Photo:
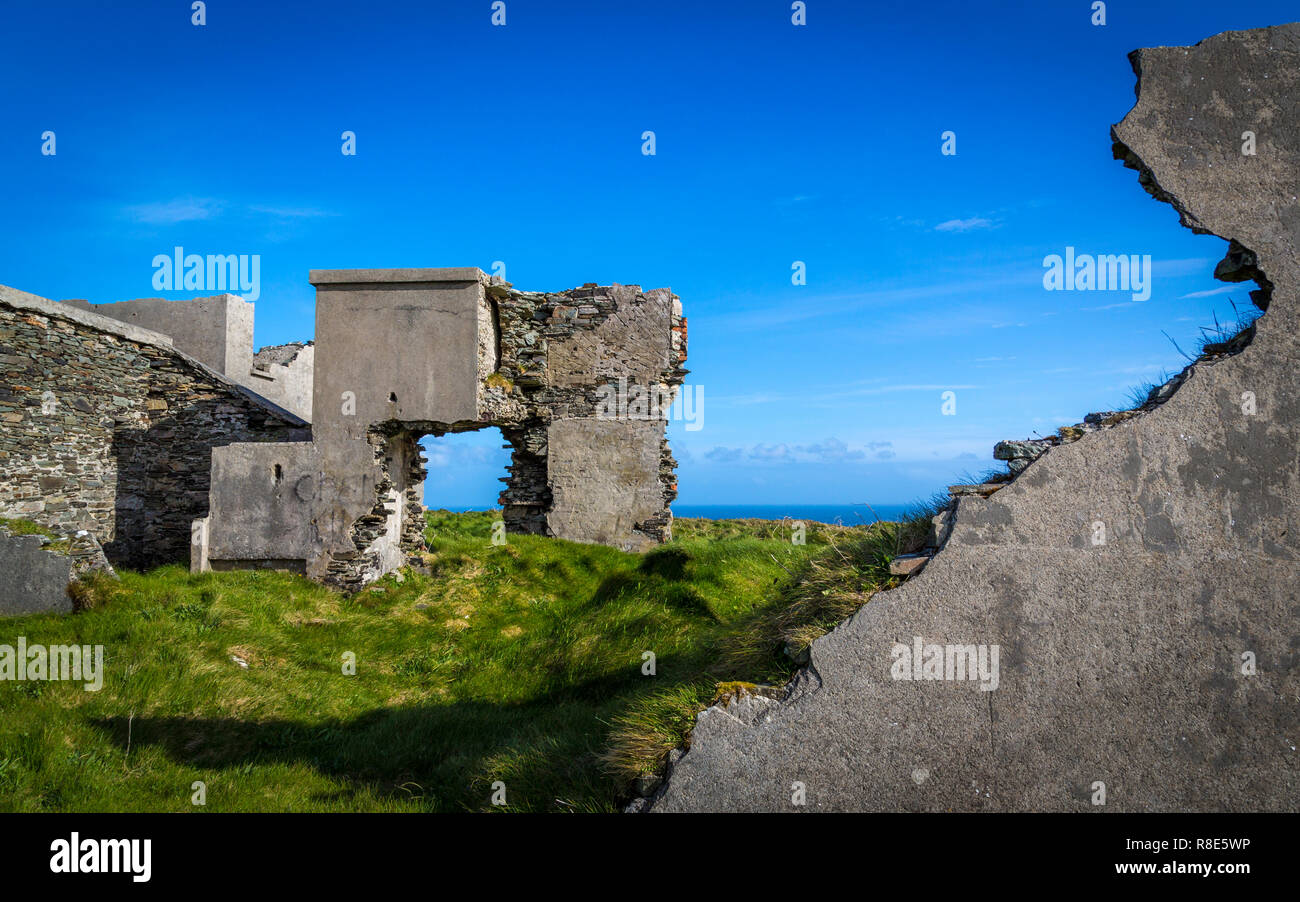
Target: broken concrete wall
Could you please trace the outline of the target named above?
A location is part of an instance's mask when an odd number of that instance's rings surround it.
[[[309,278],[317,287],[316,359],[313,408],[315,420],[313,435],[319,454],[322,483],[330,488],[321,497],[317,520],[317,546],[308,574],[348,588],[355,588],[404,563],[401,541],[408,512],[407,492],[416,490],[409,479],[419,454],[416,440],[422,434],[487,425],[480,399],[485,390],[480,373],[483,347],[495,348],[492,312],[483,290],[484,274],[472,269],[313,270]]]
[[[671,537],[671,503],[676,496],[675,465],[664,436],[668,404],[686,375],[686,323],[679,300],[667,288],[643,292],[638,285],[586,286],[560,293],[522,292],[496,284],[488,289],[498,308],[501,331],[500,394],[490,392],[487,407],[513,448],[510,477],[500,499],[507,528],[638,550]],[[562,443],[558,451],[550,446],[554,436]],[[630,444],[619,446],[614,437],[626,438]]]
[[[138,567],[189,559],[191,521],[207,514],[211,450],[231,442],[274,441],[306,437],[305,424],[173,348],[168,337],[9,288],[0,287],[0,516],[22,517],[59,530],[85,529],[95,536],[115,564]]]
[[[48,613],[68,613],[75,609],[72,584],[92,574],[99,573],[117,577],[98,542],[86,530],[64,533],[32,526],[30,522],[0,518],[0,573],[5,574],[5,583],[0,589],[0,616]]]
[[[655,421],[624,421],[585,417],[553,420],[548,429],[548,479],[552,502],[546,521],[551,535],[611,545],[630,551],[641,551],[658,542],[643,527],[663,516],[665,506],[664,489],[660,482],[660,463],[663,423]]]
[[[73,578],[72,557],[53,547],[49,539],[40,535],[12,535],[4,528],[4,521],[0,519],[0,573],[5,574],[5,584],[0,593],[0,617],[38,613],[70,613],[74,607],[66,589]]]
[[[602,386],[626,392],[628,385],[675,388],[684,377],[685,329],[679,302],[667,289],[644,293],[636,286],[587,286],[562,293],[519,292],[472,269],[312,271],[318,289],[318,345],[315,432],[326,473],[369,473],[331,498],[320,539],[325,553],[312,575],[352,589],[395,567],[422,547],[424,466],[417,443],[420,436],[496,426],[512,446],[512,462],[500,500],[507,529],[641,549],[670,536],[670,503],[677,493],[661,415],[633,421],[601,418]],[[392,355],[375,355],[374,347],[393,347]]]
[[[489,313],[486,327],[479,311],[486,306],[479,269],[443,270],[313,270],[309,278],[317,291],[315,408],[321,441],[340,433],[354,440],[363,439],[370,424],[391,420],[476,424],[479,417],[479,331],[492,325]]]
[[[474,268],[311,271],[318,292],[313,405],[313,452],[317,473],[307,571],[310,577],[353,591],[406,562],[423,548],[423,484],[426,474],[418,442],[421,437],[497,426],[510,444],[513,456],[500,500],[507,529],[641,549],[671,537],[671,503],[676,493],[673,459],[663,436],[668,403],[685,374],[685,324],[679,300],[666,289],[642,293],[638,286],[584,287],[561,293],[520,292]],[[206,524],[207,560],[279,560],[272,534],[252,528],[270,510],[280,510],[262,482],[214,478],[213,514]],[[627,405],[628,396],[658,398],[660,407]],[[245,540],[234,557],[221,558],[236,535]],[[241,493],[262,493],[240,513]],[[221,510],[229,510],[232,524],[220,524]],[[266,463],[250,450],[257,473]],[[203,566],[204,554],[195,552],[195,567]]]
[[[1300,24],[1217,35],[1195,46],[1140,50],[1131,58],[1140,83],[1138,104],[1113,131],[1117,157],[1139,170],[1142,186],[1177,209],[1185,226],[1234,240],[1228,254],[1248,252],[1273,291],[1252,342],[1238,353],[1191,366],[1152,409],[1046,449],[1000,490],[958,497],[947,542],[917,577],[874,598],[849,620],[811,646],[811,662],[780,701],[750,697],[700,714],[687,752],[673,767],[653,810],[926,810],[1300,810],[1300,803],[1300,436]],[[981,680],[939,678],[909,659],[917,641],[931,663],[966,645],[1000,650],[993,688],[981,689]],[[1259,136],[1256,156],[1240,152],[1245,130]]]
[[[312,418],[314,359],[314,342],[295,342],[284,345],[264,347],[255,354],[247,386],[269,400],[309,423]]]

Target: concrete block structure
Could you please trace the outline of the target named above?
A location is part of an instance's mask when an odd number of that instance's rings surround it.
[[[212,450],[210,503],[209,515],[196,521],[190,566],[196,571],[264,568],[307,573],[306,563],[312,552],[312,521],[319,467],[315,446],[310,442],[236,443]]]

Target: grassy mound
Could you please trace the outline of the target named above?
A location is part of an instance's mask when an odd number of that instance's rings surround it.
[[[677,520],[674,541],[643,555],[542,537],[510,535],[506,545],[491,544],[493,513],[429,512],[425,563],[349,598],[292,575],[266,572],[192,574],[176,565],[98,585],[96,604],[76,616],[34,616],[1,621],[0,643],[104,645],[105,675],[99,693],[68,682],[0,682],[0,810],[144,811],[493,810],[494,784],[504,783],[506,810],[611,811],[627,801],[638,778],[654,773],[669,750],[687,739],[696,712],[742,683],[780,685],[795,671],[801,650],[887,583],[888,560],[910,539],[895,523],[853,528],[808,524],[805,545],[792,544],[789,522]],[[192,805],[196,780],[206,784],[206,808]]]

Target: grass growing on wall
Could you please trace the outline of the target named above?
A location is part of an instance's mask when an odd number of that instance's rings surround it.
[[[429,513],[427,575],[410,570],[349,598],[292,575],[267,572],[191,574],[178,565],[103,582],[94,608],[72,616],[34,616],[0,621],[0,643],[104,645],[106,674],[101,692],[62,682],[0,682],[0,810],[191,811],[194,781],[206,783],[207,811],[491,810],[492,783],[505,782],[507,810],[611,811],[627,800],[635,776],[655,771],[665,753],[686,738],[696,713],[735,681],[783,683],[796,667],[781,648],[806,642],[841,619],[887,579],[888,560],[899,548],[898,526],[828,527],[808,523],[807,545],[792,545],[790,523],[677,520],[675,541],[643,555],[549,538],[511,535],[504,547],[490,544],[493,513]],[[642,675],[645,651],[655,653],[655,676]],[[356,675],[342,673],[346,653],[355,655]]]
[[[71,542],[53,530],[29,520],[18,518],[0,518],[0,531],[14,536],[37,535],[50,540],[48,544],[44,546],[47,550],[65,553],[71,549]]]

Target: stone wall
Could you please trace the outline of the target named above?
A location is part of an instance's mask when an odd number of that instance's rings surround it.
[[[670,503],[676,498],[675,462],[663,437],[665,424],[661,417],[608,416],[607,398],[627,398],[633,391],[673,393],[686,377],[686,323],[680,302],[667,288],[643,292],[637,285],[589,285],[559,293],[522,292],[499,284],[487,289],[499,311],[501,356],[497,378],[487,380],[486,406],[513,448],[509,479],[500,497],[507,529],[613,544],[636,551],[671,537]],[[570,419],[584,424],[563,427],[563,436],[587,435],[589,442],[569,441],[553,464],[550,457],[553,425]],[[619,505],[619,526],[609,519],[614,501],[606,489],[621,495],[631,506]],[[636,437],[623,458],[610,444]],[[586,518],[574,512],[603,509],[605,514]],[[560,510],[553,509],[557,489],[563,496]],[[585,478],[598,469],[608,480]],[[641,462],[617,475],[622,463]]]
[[[152,298],[97,304],[78,299],[64,300],[65,305],[167,336],[171,345],[221,375],[248,388],[305,421],[311,421],[314,349],[311,342],[266,347],[253,354],[254,324],[254,304],[236,295],[224,294],[185,300]]]
[[[1232,239],[1217,275],[1234,282],[1246,272],[1260,284],[1255,302],[1267,308],[1247,342],[1213,352],[1159,390],[1132,416],[1099,415],[1047,443],[1004,443],[998,456],[1016,464],[1014,480],[959,493],[936,553],[916,576],[871,601],[811,647],[810,662],[778,701],[752,696],[700,713],[687,750],[650,806],[657,811],[1039,811],[1240,811],[1300,809],[1300,402],[1300,24],[1217,35],[1195,46],[1140,50],[1130,58],[1139,79],[1138,104],[1112,131],[1115,157],[1138,171],[1141,186],[1176,209],[1192,230]],[[999,652],[995,685],[951,675],[944,660],[950,648]],[[917,642],[940,667],[898,666]],[[1241,154],[1244,131],[1257,132],[1258,154]],[[793,804],[793,784],[801,783],[803,806]]]
[[[138,567],[188,560],[192,521],[207,514],[211,455],[213,447],[238,442],[282,441],[307,436],[306,425],[172,347],[166,337],[0,285],[0,516],[22,517],[56,529],[87,529],[102,545],[113,564]]]

